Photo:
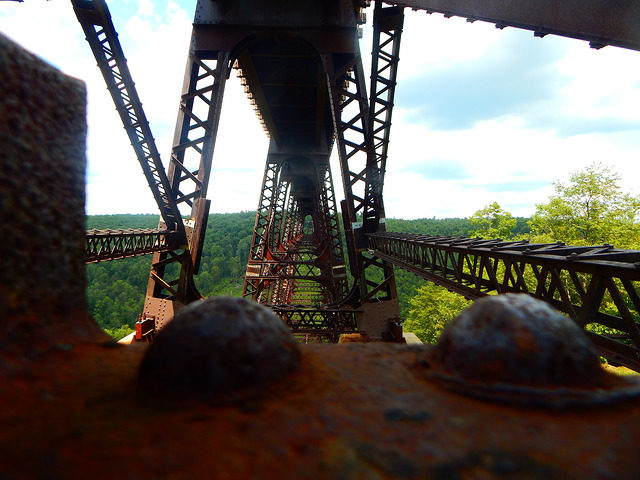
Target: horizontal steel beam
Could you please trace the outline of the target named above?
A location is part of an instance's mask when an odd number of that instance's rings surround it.
[[[93,230],[86,231],[86,263],[93,263],[149,254],[148,253],[169,251],[177,247],[181,236],[178,231],[172,231],[148,229],[108,230]]]
[[[353,310],[345,310],[325,308],[317,308],[300,305],[268,305],[285,323],[293,334],[300,334],[319,335],[328,337],[333,342],[337,342],[341,333],[353,333],[357,332],[356,319],[356,314],[360,312]]]
[[[546,244],[533,244],[523,241],[484,240],[480,238],[448,237],[394,233],[368,234],[369,254],[422,277],[470,299],[498,293],[525,293],[545,301],[572,318],[582,327],[593,325],[598,333],[588,332],[590,337],[603,356],[640,372],[640,297],[638,290],[640,279],[640,251],[616,249],[607,244],[589,247],[565,245],[561,242]]]
[[[499,28],[510,26],[534,31],[536,36],[551,34],[589,41],[592,47],[597,48],[609,45],[636,50],[640,50],[640,2],[635,0],[504,0],[403,0],[398,2],[385,0],[385,2],[427,11],[441,13],[447,16],[457,16],[466,18],[471,22],[477,20],[494,23]]]

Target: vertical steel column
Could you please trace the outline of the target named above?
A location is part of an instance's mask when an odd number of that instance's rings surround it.
[[[361,300],[365,301],[372,297],[364,276],[364,269],[373,264],[362,257],[362,249],[367,247],[364,235],[364,221],[359,221],[365,214],[365,195],[367,190],[371,191],[369,174],[375,178],[379,175],[376,166],[373,138],[369,124],[369,108],[360,55],[355,55],[339,65],[330,58],[328,67],[329,85],[331,92],[332,107],[345,194],[345,229],[350,233],[355,253],[355,265],[350,266],[356,281],[360,280]],[[392,269],[386,276],[389,284],[393,277]],[[384,289],[391,293],[390,289],[376,287],[376,293]],[[372,213],[371,204],[368,209]],[[369,219],[374,218],[370,214]]]
[[[195,32],[193,33],[187,62],[168,173],[172,196],[177,204],[187,206],[191,211],[191,217],[187,225],[187,245],[183,246],[182,251],[171,251],[154,255],[145,303],[144,315],[157,317],[157,327],[171,318],[176,308],[201,297],[193,280],[193,275],[197,273],[208,218],[209,202],[206,197],[225,84],[231,68],[229,51],[200,51],[195,48]]]
[[[318,209],[317,214],[321,218],[322,232],[330,267],[326,273],[331,280],[326,300],[326,304],[336,304],[346,299],[348,292],[348,284],[339,223],[332,177],[329,162],[318,171],[318,179],[320,187],[317,205]]]
[[[280,188],[285,187],[284,197],[286,197],[286,192],[288,185],[282,185],[280,177],[281,164],[277,157],[270,153],[267,157],[263,179],[253,232],[243,290],[243,296],[251,298],[256,301],[265,301],[270,294],[264,290],[271,283],[260,279],[270,273],[272,266],[264,262],[273,259],[269,251],[271,229],[278,199],[281,195]]]
[[[372,332],[373,336],[391,337],[392,326],[400,323],[393,266],[366,253],[365,232],[377,231],[382,213],[380,167],[377,163],[370,120],[369,106],[360,54],[357,50],[352,56],[336,55],[324,57],[330,98],[345,194],[343,205],[343,217],[349,250],[350,268],[357,286],[356,296],[350,300],[354,306],[361,307],[364,312],[360,317],[359,328]]]
[[[404,18],[404,7],[390,7],[382,8],[382,0],[376,0],[374,12],[371,75],[369,123],[372,131],[375,153],[375,163],[372,179],[369,183],[366,195],[365,204],[370,206],[374,215],[372,219],[374,226],[384,222],[384,209],[382,201],[382,194],[387,157],[398,66],[400,45]],[[383,226],[372,231],[385,231]]]

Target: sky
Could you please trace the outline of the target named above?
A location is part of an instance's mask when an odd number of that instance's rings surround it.
[[[640,166],[640,52],[611,47],[594,50],[585,42],[553,36],[535,39],[532,32],[511,28],[497,29],[491,24],[406,10],[384,195],[387,216],[397,218],[465,217],[495,201],[515,216],[528,216],[553,193],[552,181],[568,181],[570,174],[594,162],[606,163],[623,175],[622,184],[627,191],[638,194],[637,180]],[[86,41],[68,0],[26,0],[22,3],[0,0],[0,31],[68,74],[86,81],[88,106],[87,171],[87,214],[156,213],[157,209]],[[108,4],[133,77],[165,165],[170,150],[196,0],[110,0]],[[212,212],[232,212],[257,209],[268,141],[237,79],[232,76],[226,87],[209,188]],[[370,8],[361,45],[366,73],[370,65],[371,21],[374,12]],[[343,197],[335,154],[331,163],[337,196]]]

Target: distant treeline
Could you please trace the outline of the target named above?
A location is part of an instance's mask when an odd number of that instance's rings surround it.
[[[120,336],[134,326],[138,314],[142,312],[151,259],[151,255],[87,265],[87,275],[88,283],[87,296],[90,310],[95,320],[109,332]],[[242,292],[243,280],[255,218],[255,211],[225,214],[210,214],[200,270],[196,280],[199,291],[205,296],[220,295],[240,296]],[[467,236],[472,227],[468,218],[427,219],[411,220],[387,219],[387,231],[440,235]],[[158,223],[158,215],[99,215],[87,217],[87,229],[124,228],[156,228]],[[396,277],[402,318],[408,313],[410,298],[414,296],[417,288],[425,284],[423,280],[408,272],[397,270]],[[519,218],[514,233],[528,233],[527,219]]]

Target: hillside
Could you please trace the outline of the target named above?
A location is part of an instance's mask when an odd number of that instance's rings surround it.
[[[130,331],[142,310],[151,259],[151,255],[121,260],[87,265],[87,275],[88,283],[87,294],[90,311],[97,322],[114,336],[121,336]],[[243,280],[256,212],[241,212],[228,214],[210,214],[200,271],[195,280],[199,289],[204,296],[221,295],[239,296],[242,292]],[[467,218],[432,219],[415,220],[387,219],[388,231],[445,235],[467,235],[472,225]],[[158,215],[99,215],[87,217],[87,228],[153,228],[157,226]],[[406,318],[409,300],[425,281],[405,271],[395,270],[402,318]]]

